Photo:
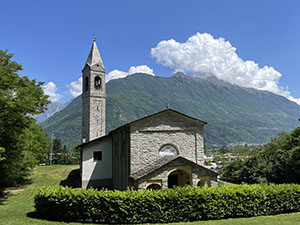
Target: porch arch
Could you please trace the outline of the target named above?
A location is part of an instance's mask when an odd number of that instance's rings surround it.
[[[168,176],[168,188],[173,188],[175,186],[179,186],[181,187],[186,185],[190,185],[191,183],[191,176],[185,170],[177,169],[178,170],[173,170]]]

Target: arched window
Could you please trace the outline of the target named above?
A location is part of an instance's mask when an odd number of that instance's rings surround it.
[[[87,77],[85,77],[84,84],[84,90],[87,91],[88,91],[89,82],[89,78]]]
[[[101,78],[98,76],[97,75],[94,79],[94,84],[96,89],[100,89],[101,85]]]
[[[161,187],[159,184],[150,184],[149,187],[148,185],[146,189],[158,190],[162,188]]]
[[[159,154],[160,156],[171,155],[178,155],[178,153],[176,149],[173,145],[167,144],[169,145],[165,145],[160,149]]]

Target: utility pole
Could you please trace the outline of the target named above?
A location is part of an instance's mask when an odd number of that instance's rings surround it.
[[[52,133],[51,138],[50,154],[49,157],[50,165],[54,164],[53,163],[53,139],[54,135]]]

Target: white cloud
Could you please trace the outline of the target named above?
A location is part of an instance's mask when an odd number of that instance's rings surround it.
[[[62,97],[62,95],[55,92],[58,90],[55,84],[56,83],[50,82],[49,81],[46,85],[42,86],[43,90],[46,95],[49,95],[49,100],[52,102],[54,102],[58,100]]]
[[[180,71],[193,74],[195,76],[201,77],[209,75],[214,75],[221,79],[241,86],[254,88],[269,91],[284,96],[290,100],[300,104],[300,99],[297,99],[291,96],[289,90],[279,86],[279,80],[282,75],[272,67],[265,66],[260,68],[254,61],[244,61],[236,54],[236,48],[232,46],[230,42],[226,41],[222,38],[215,39],[212,35],[205,33],[197,33],[192,36],[184,43],[180,43],[172,39],[161,41],[156,47],[151,49],[151,53],[152,57],[156,58],[159,63],[172,68],[176,71]]]
[[[300,98],[298,98],[298,99],[291,96],[290,96],[287,98],[291,101],[296,102],[299,106],[300,104]]]
[[[114,70],[108,73],[106,77],[106,82],[110,81],[111,80],[120,78],[124,78],[129,75],[137,73],[144,73],[149,74],[155,76],[154,72],[153,74],[153,69],[150,68],[146,65],[142,65],[138,66],[131,66],[128,71],[129,72],[126,72],[118,70]]]
[[[76,97],[82,93],[82,78],[81,76],[78,80],[74,81],[73,81],[69,84],[67,86],[69,93],[74,97]]]
[[[121,78],[123,78],[129,75],[137,73],[144,73],[149,74],[155,76],[152,69],[145,65],[142,65],[138,66],[131,66],[127,72],[116,70],[111,71],[111,72],[106,75],[106,83],[111,80]],[[74,81],[73,81],[69,84],[67,84],[68,92],[74,97],[76,97],[82,93],[82,78],[81,76],[78,80]]]

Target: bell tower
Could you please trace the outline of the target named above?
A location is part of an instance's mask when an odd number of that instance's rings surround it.
[[[93,43],[86,62],[82,71],[82,142],[90,141],[97,138],[105,135],[106,105],[105,79],[105,68],[102,61],[95,39],[94,38]]]

